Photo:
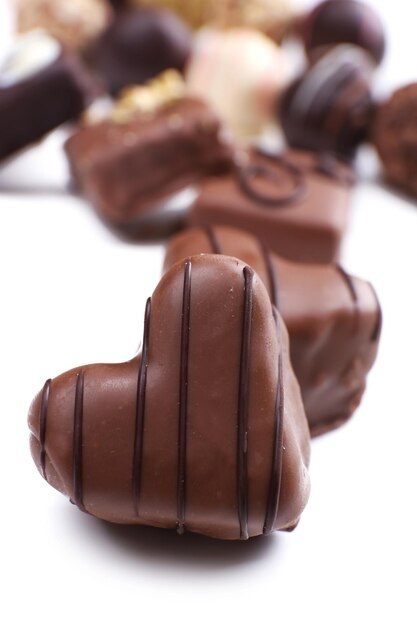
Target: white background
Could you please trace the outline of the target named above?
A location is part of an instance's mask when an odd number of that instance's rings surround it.
[[[357,190],[344,257],[346,269],[374,282],[385,314],[380,356],[369,378],[368,390],[356,415],[343,429],[314,441],[311,466],[312,494],[297,531],[242,543],[226,543],[150,529],[112,527],[81,513],[40,478],[29,455],[26,417],[31,398],[47,378],[82,363],[128,360],[135,352],[141,338],[144,303],[159,279],[163,248],[128,245],[112,237],[87,205],[65,192],[67,174],[60,149],[61,133],[56,133],[43,144],[0,171],[0,277],[1,311],[0,338],[1,510],[0,557],[1,561],[0,620],[2,624],[32,623],[45,626],[75,624],[219,624],[339,625],[388,623],[404,626],[417,624],[416,594],[417,532],[416,496],[417,382],[416,378],[417,320],[416,287],[417,265],[417,204],[389,191],[375,178],[376,162],[371,152],[362,156],[363,179]],[[377,80],[380,94],[417,77],[414,3],[409,0],[374,1],[386,23],[390,48]]]

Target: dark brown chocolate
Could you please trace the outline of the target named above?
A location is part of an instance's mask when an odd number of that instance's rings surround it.
[[[190,212],[188,222],[190,226],[227,225],[242,228],[258,236],[270,249],[291,260],[307,262],[331,262],[338,258],[342,238],[347,222],[350,194],[353,178],[351,169],[329,155],[318,155],[292,151],[277,156],[253,150],[249,154],[249,162],[228,176],[207,178],[201,184],[199,195]]]
[[[225,227],[208,227],[204,229],[192,229],[178,235],[168,243],[164,267],[168,269],[179,260],[190,255],[213,253],[234,256],[251,265],[264,282],[273,304],[281,313],[289,333],[291,361],[300,386],[311,434],[315,436],[336,428],[345,422],[358,406],[365,389],[366,377],[376,358],[381,328],[381,310],[375,292],[370,284],[348,274],[338,265],[310,265],[290,262],[270,253],[265,244],[249,233]]]
[[[367,139],[374,109],[369,82],[369,61],[361,50],[352,46],[339,46],[331,50],[314,64],[288,88],[280,100],[278,114],[286,140],[290,146],[301,149],[320,151],[331,151],[346,159],[351,159],[360,143]]]
[[[191,32],[181,19],[169,11],[144,7],[119,12],[113,21],[99,37],[87,47],[84,55],[89,65],[107,87],[111,94],[116,95],[125,87],[144,83],[167,69],[183,70],[191,52]]]
[[[106,121],[99,124],[82,128],[67,141],[66,150],[74,177],[85,196],[89,199],[103,219],[124,234],[139,238],[163,236],[177,228],[183,219],[183,214],[165,212],[159,213],[156,209],[174,193],[196,182],[204,175],[228,172],[233,166],[234,151],[232,145],[223,138],[220,121],[208,106],[197,100],[187,98],[167,105],[150,116],[138,115],[126,123]]]
[[[303,41],[308,56],[315,57],[332,47],[341,43],[354,44],[360,47],[370,55],[377,65],[382,61],[386,46],[384,28],[380,18],[373,8],[366,4],[355,0],[326,0],[317,4],[299,23],[299,33]]]
[[[417,198],[417,83],[412,83],[395,91],[388,100],[380,105],[378,109],[373,130],[373,141],[382,163],[386,177],[392,183]]]
[[[65,122],[76,119],[80,115],[97,91],[97,86],[82,66],[75,55],[62,49],[58,42],[45,35],[36,34],[21,38],[18,50],[10,55],[7,65],[0,69],[0,161],[41,139],[46,134]],[[35,61],[30,61],[26,55],[31,54],[36,59],[36,48],[42,45],[46,55],[38,68]],[[24,55],[27,63],[34,63],[34,67],[19,75],[20,65],[19,57]],[[21,50],[25,45],[29,50]]]
[[[309,434],[298,386],[289,363],[287,333],[279,314],[273,312],[268,294],[258,276],[242,262],[225,256],[205,255],[184,259],[165,274],[146,307],[143,350],[131,362],[115,365],[90,365],[70,371],[48,382],[32,404],[29,414],[32,455],[38,468],[52,486],[63,492],[82,510],[110,522],[149,525],[199,533],[222,539],[245,539],[280,529],[289,531],[297,524],[309,494],[308,462],[309,456]]]

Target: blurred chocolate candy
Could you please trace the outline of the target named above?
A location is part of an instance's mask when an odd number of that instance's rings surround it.
[[[407,192],[417,197],[417,83],[413,83],[396,90],[387,101],[380,105],[377,111],[373,133],[373,140],[383,165],[387,179]]]
[[[179,18],[169,11],[145,8],[121,12],[103,33],[89,45],[85,53],[86,60],[107,87],[110,93],[116,94],[124,87],[143,83],[167,69],[183,70],[191,51],[191,34],[188,28]]]
[[[299,29],[308,56],[312,58],[323,53],[330,47],[343,43],[355,44],[367,51],[376,64],[380,63],[384,55],[386,43],[383,25],[378,15],[370,6],[355,0],[326,0],[319,4],[300,22]]]
[[[278,106],[281,125],[288,144],[293,147],[316,151],[330,151],[349,159],[353,157],[359,144],[366,140],[371,124],[374,107],[370,90],[370,76],[371,68],[366,54],[357,47],[346,45],[341,45],[332,49],[309,68],[291,85],[283,96]]]
[[[288,82],[289,66],[285,52],[273,41],[265,35],[253,29],[245,28],[237,28],[226,31],[205,28],[197,37],[192,56],[186,72],[187,83],[190,93],[208,101],[224,120],[234,135],[240,139],[249,140],[261,132],[272,119],[275,101]]]
[[[0,160],[8,157],[32,143],[39,140],[47,133],[62,124],[79,116],[95,94],[96,85],[74,54],[64,49],[58,41],[42,31],[34,31],[19,37],[14,48],[0,68]]]

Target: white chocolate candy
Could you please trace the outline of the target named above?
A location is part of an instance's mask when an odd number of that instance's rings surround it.
[[[61,45],[54,39],[45,32],[41,30],[36,30],[17,38],[14,46],[0,67],[0,88],[6,88],[16,84],[30,77],[53,63],[59,56],[61,52]]]
[[[225,31],[220,31],[206,28],[196,36],[195,48],[186,73],[187,88],[190,94],[204,99],[210,103],[227,124],[236,138],[243,140],[250,140],[261,134],[267,123],[272,121],[272,111],[277,98],[287,83],[290,74],[285,52],[269,38],[257,31],[246,28],[238,28]]]
[[[15,32],[15,14],[10,0],[0,0],[0,68],[2,64],[12,45]]]

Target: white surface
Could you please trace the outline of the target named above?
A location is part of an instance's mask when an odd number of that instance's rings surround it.
[[[417,560],[416,467],[417,412],[416,390],[417,306],[415,298],[417,259],[417,205],[389,192],[371,178],[358,186],[345,253],[345,266],[375,284],[383,303],[384,323],[380,354],[369,380],[367,393],[353,420],[342,429],[313,442],[311,469],[312,491],[310,502],[295,533],[231,544],[149,529],[112,527],[79,512],[41,479],[29,455],[26,416],[30,400],[46,379],[81,363],[124,360],[134,355],[141,336],[144,303],[159,278],[162,249],[128,245],[117,240],[101,225],[87,205],[65,193],[66,169],[59,151],[60,133],[9,166],[0,174],[0,255],[1,323],[0,327],[1,439],[0,471],[2,496],[0,526],[1,584],[0,620],[1,624],[72,625],[177,624],[198,626],[207,624],[356,625],[392,624],[408,626],[417,624],[415,568]],[[412,77],[415,70],[415,20],[406,15],[410,4],[402,0],[380,3],[390,30],[391,50],[379,81],[385,90]],[[363,171],[373,172],[372,156],[364,157]]]

